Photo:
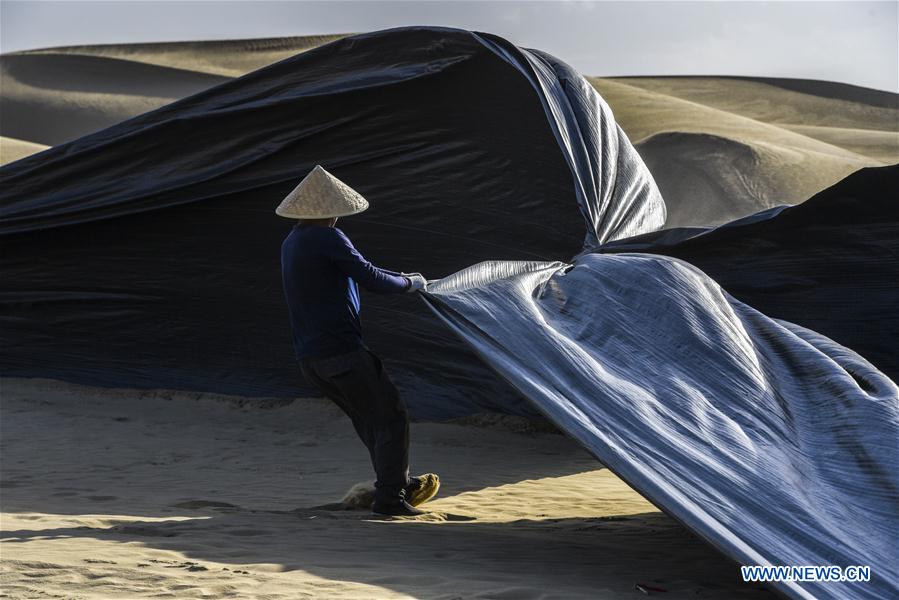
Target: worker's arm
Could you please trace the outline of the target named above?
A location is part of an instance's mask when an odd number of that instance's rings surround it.
[[[399,293],[407,291],[411,284],[411,280],[404,276],[376,267],[362,256],[343,232],[336,228],[332,228],[334,233],[330,250],[330,255],[336,267],[342,272],[353,279],[360,285],[371,292],[380,293]]]

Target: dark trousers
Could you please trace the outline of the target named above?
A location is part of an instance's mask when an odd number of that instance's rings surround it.
[[[308,381],[320,389],[323,394],[337,404],[349,417],[358,435],[368,449],[376,475],[376,501],[393,502],[401,498],[401,491],[409,483],[409,420],[406,407],[378,357],[365,347],[352,352],[322,359],[305,359],[300,362],[301,370]]]

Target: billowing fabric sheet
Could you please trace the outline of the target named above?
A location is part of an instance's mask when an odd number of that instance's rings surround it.
[[[294,362],[280,280],[279,245],[293,223],[275,216],[272,208],[318,162],[360,191],[373,205],[366,213],[339,223],[361,251],[377,265],[440,278],[484,259],[566,260],[584,247],[586,217],[588,245],[656,229],[664,223],[664,206],[653,181],[603,101],[581,77],[551,56],[519,49],[496,36],[439,28],[405,28],[347,38],[283,61],[117,125],[0,168],[2,271],[0,368],[7,375],[53,376],[89,384],[190,389],[256,396],[294,396],[315,393],[301,378]],[[444,418],[486,409],[534,413],[517,394],[491,373],[413,297],[364,296],[365,339],[386,360],[417,418]]]
[[[768,317],[729,296],[707,275],[679,259],[643,254],[610,255],[590,253],[573,263],[489,262],[474,266],[432,285],[426,298],[437,314],[505,378],[540,407],[546,416],[638,491],[741,564],[872,566],[871,583],[786,583],[778,585],[787,595],[805,598],[894,598],[899,595],[896,533],[899,529],[899,476],[896,471],[899,434],[899,391],[894,383],[857,354],[810,330]]]
[[[368,343],[388,360],[415,417],[440,418],[487,408],[544,414],[642,493],[733,558],[744,563],[870,565],[875,575],[871,584],[779,584],[788,596],[887,598],[899,593],[892,535],[897,529],[897,393],[895,383],[863,358],[869,349],[888,368],[896,333],[895,301],[897,218],[894,168],[861,172],[819,210],[782,209],[709,232],[653,232],[664,224],[664,204],[646,168],[598,94],[569,67],[543,53],[518,48],[495,36],[439,28],[404,28],[340,40],[0,169],[2,265],[0,372],[5,375],[44,376],[95,384],[293,396],[304,393],[291,353],[277,252],[291,224],[273,215],[273,207],[318,162],[366,195],[373,208],[340,224],[365,255],[385,267],[443,277],[422,298],[365,296],[362,314]],[[862,336],[852,330],[867,314],[879,321]],[[678,255],[708,270],[719,283],[686,262],[660,254]],[[832,326],[836,343],[816,332]],[[773,318],[791,314],[800,326]]]

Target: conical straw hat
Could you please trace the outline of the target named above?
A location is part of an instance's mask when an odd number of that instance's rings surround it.
[[[362,212],[369,207],[369,203],[360,194],[331,174],[318,164],[284,199],[276,209],[276,214],[283,217],[295,219],[319,219],[346,216]]]

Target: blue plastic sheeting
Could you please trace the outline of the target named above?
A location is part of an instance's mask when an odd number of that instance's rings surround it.
[[[525,60],[515,62],[535,87],[575,179],[575,194],[587,224],[584,251],[573,264],[500,261],[482,263],[434,283],[424,297],[429,306],[488,364],[551,420],[642,494],[731,557],[746,565],[869,565],[875,572],[871,583],[780,582],[774,585],[789,595],[804,598],[891,598],[899,596],[899,572],[895,538],[899,529],[899,459],[899,387],[860,355],[809,329],[770,318],[730,296],[700,270],[678,259],[644,254],[595,254],[607,243],[659,229],[665,213],[647,168],[615,122],[609,107],[582,77],[550,66],[553,60],[523,49]],[[718,229],[725,231],[775,219],[786,207],[779,207]],[[653,241],[669,245],[688,240],[699,232],[674,232]],[[797,263],[796,254],[780,262]]]
[[[586,254],[573,263],[485,262],[431,284],[425,299],[435,312],[489,364],[556,424],[640,493],[729,556],[746,565],[869,565],[874,573],[871,583],[776,583],[785,594],[801,598],[896,598],[899,594],[896,554],[899,420],[899,391],[894,383],[857,354],[812,331],[768,317],[731,297],[697,268],[677,259],[644,254]]]

